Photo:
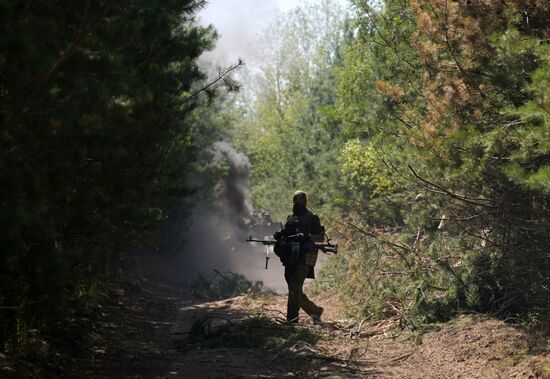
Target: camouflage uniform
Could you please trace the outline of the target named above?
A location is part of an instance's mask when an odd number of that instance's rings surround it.
[[[302,245],[299,250],[294,252],[294,260],[292,257],[292,251],[287,252],[287,257],[280,256],[286,269],[284,274],[288,287],[287,320],[295,323],[298,319],[299,309],[301,308],[310,316],[317,320],[320,318],[323,309],[312,302],[302,291],[302,287],[306,278],[314,278],[314,267],[317,257],[317,251],[307,251]],[[288,217],[284,227],[282,233],[288,235],[294,235],[298,233],[302,233],[307,236],[312,235],[324,235],[324,229],[321,224],[318,216],[306,208],[297,214],[294,213]]]

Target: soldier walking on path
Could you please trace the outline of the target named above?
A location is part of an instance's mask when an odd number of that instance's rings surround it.
[[[320,321],[323,308],[315,304],[303,293],[302,288],[306,278],[314,278],[314,268],[317,258],[317,251],[307,247],[309,242],[317,242],[322,243],[324,239],[324,228],[321,224],[319,217],[307,209],[307,194],[303,191],[295,191],[293,198],[293,213],[289,215],[282,230],[273,235],[274,239],[278,240],[289,238],[296,242],[287,245],[275,247],[275,252],[280,258],[285,268],[284,276],[288,286],[287,321],[293,323],[297,322],[300,308],[304,310],[315,322]]]

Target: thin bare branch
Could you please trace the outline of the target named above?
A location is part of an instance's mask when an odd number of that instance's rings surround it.
[[[239,58],[237,62],[226,69],[222,70],[218,73],[218,77],[216,78],[212,81],[190,95],[187,99],[195,97],[202,92],[206,91],[217,83],[225,78],[232,72],[244,65],[244,61],[243,60]]]
[[[414,176],[417,179],[433,188],[435,188],[437,193],[444,194],[461,201],[467,203],[474,205],[486,207],[493,207],[493,200],[479,197],[477,198],[473,198],[457,194],[449,190],[442,186],[428,180],[422,177],[413,169],[411,165],[407,165],[407,166]]]

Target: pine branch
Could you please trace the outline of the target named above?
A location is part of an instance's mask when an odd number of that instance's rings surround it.
[[[479,197],[477,198],[473,198],[461,195],[454,193],[442,186],[428,180],[422,177],[413,169],[411,165],[407,165],[407,166],[416,179],[434,188],[425,187],[427,190],[441,194],[445,194],[451,197],[469,204],[486,207],[492,207],[494,204],[482,203],[482,201],[486,202],[493,203],[493,200]]]
[[[88,29],[86,19],[87,19],[91,3],[91,0],[88,0],[84,11],[83,24],[80,31],[75,39],[53,65],[34,76],[13,92],[11,96],[14,97],[22,95],[31,90],[32,94],[36,93],[40,86],[46,82],[55,72],[75,54],[87,34],[99,24],[113,5],[113,0],[109,0],[105,6],[98,20]]]
[[[186,100],[195,97],[202,92],[208,91],[209,87],[210,88],[222,80],[225,80],[228,75],[240,67],[244,65],[244,62],[240,57],[236,63],[228,67],[227,69],[223,70],[220,67],[218,70],[218,77],[189,96]]]
[[[400,250],[407,252],[413,251],[413,249],[409,246],[388,241],[380,239],[378,234],[369,231],[365,229],[353,224],[349,222],[343,222],[337,221],[340,225],[348,226],[363,234],[367,236],[375,239],[381,243],[386,245],[394,251],[398,255],[399,255],[406,265],[409,270],[413,269],[412,265],[406,257]]]

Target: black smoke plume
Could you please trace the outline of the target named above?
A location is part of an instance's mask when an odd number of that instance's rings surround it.
[[[217,142],[212,148],[212,160],[214,164],[226,163],[228,167],[227,173],[221,181],[213,198],[200,199],[195,205],[187,223],[175,223],[170,226],[171,231],[163,245],[168,246],[183,238],[184,243],[173,254],[166,254],[162,251],[157,254],[151,254],[143,260],[138,270],[140,275],[155,276],[185,286],[192,284],[200,274],[210,276],[215,270],[236,272],[245,275],[249,280],[262,280],[265,287],[281,292],[286,290],[283,274],[283,268],[278,258],[270,250],[269,269],[265,270],[266,247],[260,244],[252,244],[245,241],[249,235],[262,239],[270,237],[280,227],[273,223],[268,215],[254,213],[249,185],[250,161],[243,153],[237,151],[226,142]]]

